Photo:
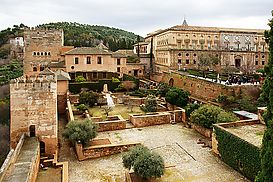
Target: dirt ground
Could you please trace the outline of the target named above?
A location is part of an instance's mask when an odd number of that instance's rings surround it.
[[[248,181],[247,179],[224,163],[217,157],[213,155],[210,148],[203,148],[201,144],[197,144],[198,139],[207,140],[191,129],[186,128],[180,124],[173,125],[167,124],[168,125],[163,125],[141,128],[133,128],[124,130],[105,132],[100,132],[97,138],[109,138],[112,143],[135,142],[140,142],[154,151],[160,154],[164,158],[166,169],[164,176],[156,181],[161,182],[181,182],[185,181],[208,182],[233,182]],[[116,182],[121,182],[125,181],[124,168],[122,164],[122,154],[120,154],[94,159],[79,162],[72,148],[67,145],[68,143],[61,139],[62,145],[60,152],[60,161],[69,161],[69,181],[74,182],[105,182],[109,181]]]

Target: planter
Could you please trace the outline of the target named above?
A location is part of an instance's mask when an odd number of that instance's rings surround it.
[[[198,125],[191,123],[191,127],[196,131],[202,135],[208,138],[211,138],[212,136],[213,129],[212,131],[212,129],[208,129]]]

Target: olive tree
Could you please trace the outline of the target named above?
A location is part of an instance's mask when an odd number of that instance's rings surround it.
[[[85,120],[83,121],[72,121],[67,124],[65,129],[63,133],[63,136],[68,139],[72,142],[79,142],[79,141],[84,145],[88,145],[90,140],[91,140],[97,136],[97,131],[98,127],[96,124],[89,120]]]

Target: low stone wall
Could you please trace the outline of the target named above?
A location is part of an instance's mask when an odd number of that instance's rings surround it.
[[[125,105],[129,105],[129,104],[133,106],[141,106],[139,105],[144,104],[145,100],[145,98],[140,98],[134,97],[128,96],[130,97],[124,97],[123,101]]]
[[[79,94],[75,94],[77,95],[69,95],[68,97],[69,99],[72,104],[76,104],[79,103]]]
[[[208,129],[198,125],[191,123],[191,127],[196,131],[202,135],[208,138],[211,138],[212,136],[213,130],[212,129]]]
[[[160,112],[158,113],[137,114],[129,114],[129,121],[136,127],[142,127],[155,125],[171,123],[172,119],[172,115],[168,112]]]
[[[127,151],[129,148],[138,145],[142,144],[140,143],[132,143],[114,144],[100,145],[87,147],[85,148],[80,144],[76,143],[75,145],[76,149],[77,157],[78,155],[78,160],[82,161],[83,160],[89,159],[102,157],[119,153]]]
[[[72,108],[71,103],[69,99],[67,99],[67,111],[66,111],[68,122],[73,121],[74,121],[74,117]]]
[[[11,164],[14,164],[16,160],[17,159],[23,145],[25,138],[25,134],[23,134],[20,139],[15,149],[11,149],[6,158],[0,169],[0,181],[2,181],[4,177],[5,176],[7,171]]]
[[[95,118],[95,121],[94,121],[92,116],[91,120],[95,122],[99,125],[98,131],[100,132],[105,131],[111,131],[125,129],[126,127],[126,122],[122,117],[121,115],[115,115],[113,116],[108,116],[108,119],[106,121],[102,121],[102,117],[101,119],[98,117]]]

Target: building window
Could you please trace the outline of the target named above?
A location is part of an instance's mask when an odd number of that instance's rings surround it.
[[[36,52],[33,52],[33,55],[36,56]]]
[[[189,64],[189,59],[187,59],[186,62],[186,64]]]
[[[120,65],[120,59],[117,59],[117,65]]]
[[[33,67],[33,72],[37,72],[37,67]]]
[[[196,64],[196,60],[193,60],[193,64]]]
[[[74,59],[74,64],[79,64],[79,59],[80,58],[76,57]]]
[[[44,70],[44,66],[40,66],[40,71],[43,71]]]
[[[74,66],[71,66],[72,71],[74,68]]]
[[[43,52],[41,52],[41,56],[43,56]]]
[[[180,59],[178,59],[178,64],[181,64],[182,62],[182,60]]]
[[[131,71],[127,72],[130,74],[131,74]]]
[[[139,74],[140,73],[143,71],[139,70]]]
[[[265,61],[262,61],[262,65],[265,65]]]
[[[39,54],[41,53],[37,52],[37,56],[41,55]]]
[[[258,65],[258,61],[255,61],[255,65]]]
[[[93,78],[97,78],[97,72],[94,72],[93,74]]]
[[[260,56],[256,55],[255,58],[258,58]]]
[[[87,57],[87,64],[91,64],[91,58],[89,57]]]
[[[263,54],[262,56],[263,60],[265,57]]]
[[[181,53],[178,53],[178,56],[181,56]]]
[[[117,67],[117,72],[120,72],[120,67]]]
[[[48,52],[48,56],[50,56],[50,52]]]
[[[189,53],[186,53],[186,56],[189,56]]]
[[[102,64],[102,57],[97,57],[97,64]]]
[[[103,72],[103,78],[106,78],[107,74],[106,76],[106,72]]]
[[[45,52],[44,55],[47,56],[47,52]]]
[[[194,53],[194,57],[196,57],[196,53]]]

